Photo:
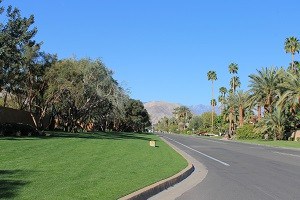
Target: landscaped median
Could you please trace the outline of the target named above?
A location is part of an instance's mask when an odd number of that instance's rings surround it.
[[[179,172],[187,166],[187,161],[170,147],[159,139],[156,135],[150,134],[124,133],[84,133],[80,134],[68,133],[51,133],[50,137],[0,137],[0,198],[7,199],[116,199],[159,181],[167,178]],[[152,147],[148,144],[150,140],[156,140],[156,147]]]

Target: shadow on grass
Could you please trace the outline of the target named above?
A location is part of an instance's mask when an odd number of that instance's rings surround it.
[[[27,171],[19,170],[0,170],[0,199],[12,199],[16,198],[19,194],[19,190],[27,184],[29,183],[28,181],[20,180],[19,181],[20,177],[21,177],[28,173]]]
[[[104,132],[84,133],[77,133],[57,132],[47,132],[51,135],[49,136],[34,136],[28,137],[24,136],[20,137],[0,137],[0,140],[20,140],[20,141],[24,140],[28,140],[49,139],[70,138],[91,139],[103,139],[120,140],[133,139],[140,140],[144,140],[148,141],[152,138],[147,136],[153,135],[149,133],[138,134],[140,133],[127,133],[121,132],[123,133],[115,132]]]

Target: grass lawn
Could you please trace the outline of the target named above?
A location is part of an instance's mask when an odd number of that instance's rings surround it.
[[[143,187],[168,177],[180,171],[187,166],[187,162],[178,154],[156,136],[151,134],[115,133],[74,134],[70,133],[51,133],[51,136],[39,138],[29,137],[12,138],[8,137],[0,137],[0,199],[116,199]],[[149,139],[157,140],[157,147],[154,148],[149,146]]]
[[[242,142],[254,144],[266,145],[269,146],[277,147],[294,148],[300,148],[300,142],[294,141],[276,140],[278,141],[270,141],[255,139],[257,140],[252,139],[254,140],[238,140],[236,141]]]

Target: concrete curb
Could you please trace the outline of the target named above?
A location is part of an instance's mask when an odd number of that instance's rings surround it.
[[[178,183],[185,179],[194,172],[195,168],[194,165],[190,162],[191,161],[184,156],[181,152],[169,145],[170,146],[187,160],[188,164],[188,166],[184,169],[178,173],[169,178],[165,179],[146,187],[139,190],[121,198],[118,200],[142,200],[147,199]],[[167,141],[162,138],[161,137],[162,140],[168,144],[169,144]]]

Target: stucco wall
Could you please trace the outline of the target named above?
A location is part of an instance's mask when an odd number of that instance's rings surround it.
[[[23,111],[10,108],[2,107],[0,105],[0,123],[19,123],[28,124],[35,127],[35,124],[30,113],[30,112]],[[50,117],[45,117],[45,118],[43,121],[43,128],[47,127],[48,126],[50,121]],[[35,118],[36,119],[37,119],[36,115]]]

